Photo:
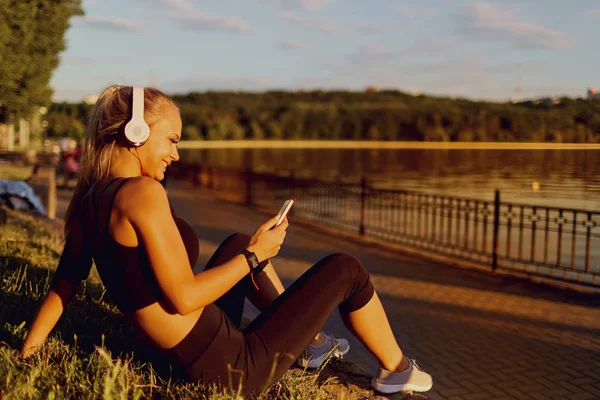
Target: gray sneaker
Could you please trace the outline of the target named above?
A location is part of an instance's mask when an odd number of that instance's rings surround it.
[[[433,383],[431,375],[425,372],[417,365],[415,360],[410,360],[409,358],[410,365],[408,369],[404,371],[396,373],[392,372],[380,367],[378,372],[371,382],[371,386],[376,390],[382,393],[387,394],[405,391],[425,392],[432,388]]]
[[[336,339],[331,333],[325,332],[321,332],[325,337],[325,341],[319,345],[309,345],[303,352],[297,360],[296,363],[299,367],[313,369],[320,367],[325,360],[331,355],[332,357],[341,358],[349,351],[350,347],[348,341],[343,338]]]

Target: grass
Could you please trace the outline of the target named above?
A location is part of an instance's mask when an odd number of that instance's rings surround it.
[[[22,166],[7,164],[0,164],[0,179],[11,180],[24,180],[28,178],[31,174],[34,168],[30,166]]]
[[[129,399],[189,398],[194,399],[241,399],[234,387],[219,392],[214,386],[209,387],[186,383],[175,370],[158,366],[161,356],[135,341],[131,329],[114,306],[103,300],[103,288],[94,269],[42,347],[33,355],[24,360],[18,359],[17,354],[38,306],[48,288],[52,278],[52,270],[57,265],[63,245],[60,228],[30,215],[8,210],[8,224],[0,226],[0,399]],[[265,399],[326,399],[335,397],[328,389],[334,378],[324,378],[317,373],[291,370],[267,391],[258,397]]]

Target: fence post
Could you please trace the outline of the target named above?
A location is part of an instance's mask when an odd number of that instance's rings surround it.
[[[252,205],[252,171],[250,167],[246,167],[246,197],[245,201],[246,205]]]
[[[494,207],[494,223],[493,238],[492,270],[495,271],[498,265],[498,238],[499,234],[500,212],[500,194],[499,190],[495,190]]]
[[[362,177],[361,182],[361,210],[360,221],[359,234],[364,237],[365,231],[365,210],[366,200],[367,182],[365,177]]]

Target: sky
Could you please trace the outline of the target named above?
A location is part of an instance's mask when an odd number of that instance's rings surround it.
[[[84,96],[97,93],[110,84],[154,86],[170,94],[212,90],[264,91],[269,90],[363,90],[368,86],[434,95],[497,101],[558,96],[585,97],[588,87],[600,86],[600,0],[489,0],[485,1],[453,0],[83,0],[85,16],[73,18],[66,34],[67,46],[51,82],[55,101],[81,101]]]

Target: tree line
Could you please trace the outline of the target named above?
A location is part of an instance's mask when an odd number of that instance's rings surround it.
[[[458,141],[500,141],[599,143],[600,139],[600,101],[566,98],[529,101],[515,104],[484,102],[428,96],[413,96],[396,90],[359,92],[313,90],[300,92],[272,91],[261,93],[227,92],[194,92],[172,96],[180,107],[184,126],[183,139],[191,140],[267,139]],[[39,113],[40,107],[50,105],[52,93],[49,83],[65,45],[64,36],[72,16],[82,15],[81,0],[0,0],[0,122],[12,126],[19,118],[28,119]],[[48,114],[44,116],[48,123],[46,135],[52,137],[83,137],[90,106],[84,103],[53,103]]]
[[[69,26],[69,19],[75,15],[83,15],[81,0],[0,0],[0,122],[12,124],[20,118],[28,119],[43,106],[49,106],[53,92],[49,84],[53,72],[58,65],[60,53],[65,49],[64,35]]]
[[[315,90],[307,92],[272,91],[261,93],[233,92],[195,92],[172,96],[180,108],[183,125],[183,140],[230,140],[253,139],[314,140],[455,141],[600,143],[600,101],[567,98],[538,100],[513,103],[478,102],[469,100],[427,96],[414,96],[398,91],[360,92],[326,91]],[[50,107],[48,135],[82,137],[90,106],[84,103],[56,103]]]

